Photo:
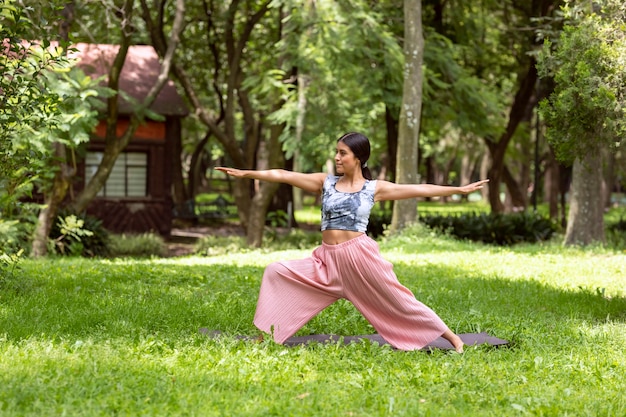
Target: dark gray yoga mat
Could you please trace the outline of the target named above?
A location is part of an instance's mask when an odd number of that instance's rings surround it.
[[[313,335],[291,337],[283,344],[290,347],[306,345],[310,343],[336,343],[341,342],[345,344],[360,342],[367,339],[372,342],[376,342],[380,345],[390,345],[379,334],[352,336],[345,336],[322,334],[317,334]],[[506,340],[494,337],[484,332],[479,333],[473,333],[457,334],[462,339],[466,346],[473,346],[486,344],[492,346],[500,346],[510,343]],[[452,350],[453,346],[446,340],[440,337],[422,349],[423,350],[437,349]],[[221,332],[204,328],[200,328],[199,332],[210,337],[217,337],[225,335]],[[252,341],[257,339],[250,336],[235,336],[235,338]]]

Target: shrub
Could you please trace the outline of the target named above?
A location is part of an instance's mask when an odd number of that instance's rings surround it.
[[[19,264],[22,260],[23,250],[18,250],[17,253],[9,254],[4,252],[0,252],[0,288],[1,290],[6,280],[15,276],[15,271],[19,269]]]
[[[141,234],[130,235],[122,234],[111,234],[108,247],[109,251],[109,256],[114,257],[160,257],[166,255],[167,249],[164,239],[160,235],[152,233],[145,233]]]
[[[220,237],[216,236],[206,236],[198,240],[195,249],[195,253],[199,255],[214,256],[237,252],[245,252],[249,250],[246,245],[245,239],[239,236]]]
[[[108,255],[109,232],[102,226],[102,222],[98,219],[92,216],[84,215],[75,215],[67,212],[61,211],[57,217],[57,221],[53,226],[49,236],[52,241],[51,249],[55,254],[91,257],[103,257]]]
[[[621,250],[626,250],[626,219],[620,218],[617,222],[606,226],[606,240],[608,245],[613,248]]]
[[[21,232],[19,226],[19,220],[4,220],[0,219],[0,240],[2,246],[0,248],[0,253],[11,253],[19,250],[21,238]]]
[[[392,215],[392,211],[387,209],[384,210],[376,207],[371,210],[368,226],[367,229],[367,233],[370,237],[375,238],[383,235],[388,226],[391,222]]]
[[[468,213],[452,216],[426,215],[420,216],[420,221],[430,228],[447,233],[457,238],[483,242],[488,244],[505,245],[511,245],[523,242],[536,242],[549,240],[557,229],[556,224],[549,219],[532,212],[519,212],[521,213],[504,214]]]
[[[0,219],[0,253],[14,254],[22,250],[24,255],[28,255],[30,251],[32,239],[35,223],[38,219],[25,209],[19,217],[15,217],[8,219]]]

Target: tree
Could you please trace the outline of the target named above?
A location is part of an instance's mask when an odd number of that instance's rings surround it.
[[[404,54],[405,59],[404,68],[404,83],[401,108],[399,121],[396,178],[397,183],[417,183],[418,142],[420,127],[422,96],[422,68],[424,45],[421,18],[421,0],[404,0],[404,23],[405,27]],[[397,201],[394,205],[391,227],[391,231],[398,231],[416,220],[417,208],[417,203],[415,199]]]
[[[606,149],[614,151],[621,145],[626,131],[626,88],[623,77],[626,66],[626,35],[623,28],[626,23],[626,5],[618,0],[604,0],[593,3],[569,1],[562,9],[565,20],[564,28],[556,41],[546,40],[540,56],[538,68],[542,77],[554,77],[555,90],[541,105],[541,112],[547,126],[547,136],[560,160],[573,165],[572,191],[565,240],[566,245],[587,244],[604,241],[604,224],[603,217],[604,199],[602,195],[602,155]]]
[[[75,67],[71,72],[58,74],[52,73],[48,75],[44,88],[50,93],[63,99],[57,104],[59,114],[56,122],[29,133],[27,140],[41,141],[49,144],[42,160],[35,164],[30,163],[30,169],[43,165],[42,171],[37,182],[38,190],[43,196],[44,201],[39,213],[32,244],[32,256],[37,257],[46,256],[48,247],[48,238],[60,206],[75,174],[76,161],[74,152],[79,145],[88,141],[91,133],[98,123],[98,110],[103,107],[98,97],[108,93],[98,86],[100,80],[93,80]]]
[[[119,155],[126,147],[134,135],[137,128],[147,115],[151,114],[149,108],[167,81],[174,58],[174,54],[180,40],[180,34],[183,29],[185,6],[184,0],[176,0],[174,7],[174,16],[169,37],[166,48],[160,51],[162,55],[162,61],[160,71],[156,81],[142,102],[137,104],[125,132],[118,138],[117,133],[118,111],[120,93],[119,88],[119,80],[129,47],[133,41],[134,25],[133,15],[134,5],[134,0],[125,0],[122,7],[115,11],[120,23],[120,41],[118,51],[108,75],[108,88],[118,93],[107,98],[105,147],[102,160],[95,173],[78,196],[70,203],[70,209],[75,212],[81,212],[85,210],[105,184]]]
[[[72,115],[68,120],[65,110],[74,97],[72,88],[53,88],[61,85],[54,81],[65,77],[64,72],[69,71],[69,63],[64,54],[64,43],[52,47],[50,40],[54,33],[46,23],[52,22],[53,26],[58,19],[44,20],[30,19],[27,13],[35,9],[21,7],[11,0],[0,0],[0,37],[2,41],[0,60],[0,185],[0,220],[15,218],[28,219],[28,214],[17,208],[27,206],[19,203],[24,197],[30,196],[36,186],[50,185],[50,173],[55,172],[52,145],[61,132],[71,130],[85,118],[89,112]],[[57,8],[56,2],[48,2],[47,7]],[[28,221],[20,221],[19,227],[24,228]],[[73,143],[72,138],[64,137]]]

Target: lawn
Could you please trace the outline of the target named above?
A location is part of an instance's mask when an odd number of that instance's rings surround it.
[[[373,343],[316,345],[288,348],[267,341],[259,343],[242,341],[232,336],[258,334],[251,323],[264,264],[276,260],[308,256],[311,250],[227,250],[205,257],[99,260],[64,258],[23,261],[11,275],[0,280],[0,416],[112,416],[503,416],[626,416],[626,253],[598,248],[563,248],[558,242],[502,248],[455,241],[420,230],[380,241],[383,255],[395,264],[398,277],[421,300],[437,311],[453,330],[461,333],[483,331],[510,341],[508,348],[470,347],[461,355],[445,352],[400,352]],[[373,330],[348,302],[338,302],[310,322],[300,333],[367,334]],[[201,328],[221,330],[226,336],[214,340],[197,331]]]

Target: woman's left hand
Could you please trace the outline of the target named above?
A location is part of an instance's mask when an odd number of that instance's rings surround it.
[[[464,194],[468,194],[479,190],[483,188],[485,184],[489,182],[489,179],[485,179],[470,184],[459,187],[460,193]]]

